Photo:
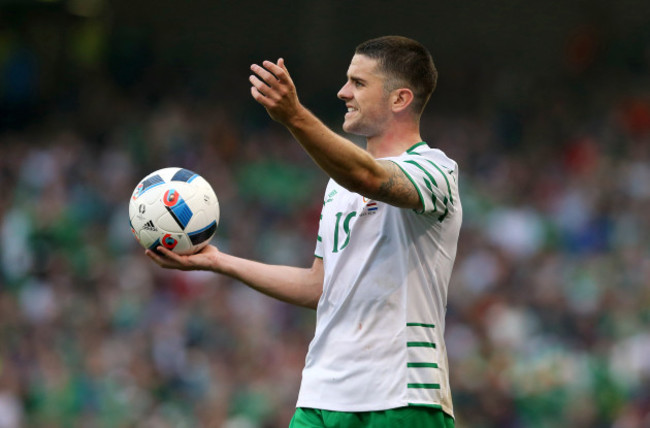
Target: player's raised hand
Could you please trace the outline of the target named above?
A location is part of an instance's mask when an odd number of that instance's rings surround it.
[[[179,255],[161,246],[157,247],[156,251],[146,249],[145,254],[161,267],[168,269],[175,269],[187,271],[192,270],[215,270],[217,258],[219,254],[219,250],[214,246],[208,245],[200,251],[194,254],[188,255]]]
[[[295,86],[284,63],[284,59],[280,58],[276,64],[271,61],[263,61],[262,65],[255,64],[251,65],[251,70],[254,74],[249,77],[251,85],[251,93],[254,99],[265,107],[272,119],[287,125],[300,109],[300,105]]]

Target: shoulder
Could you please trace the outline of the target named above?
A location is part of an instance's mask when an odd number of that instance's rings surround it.
[[[411,159],[415,159],[422,158],[435,163],[440,166],[443,166],[448,169],[457,169],[457,163],[449,157],[440,149],[431,147],[424,142],[420,142],[407,150],[398,158]]]
[[[458,164],[441,150],[437,148],[433,148],[429,146],[424,142],[420,142],[410,148],[400,155],[385,159],[400,163],[406,162],[407,163],[416,164],[422,168],[438,172],[444,175],[458,175]]]
[[[418,193],[424,212],[436,212],[441,213],[440,219],[444,219],[450,211],[454,210],[453,206],[458,199],[458,168],[457,163],[447,156],[442,150],[429,147],[426,143],[422,142],[410,148],[398,156],[385,159],[396,163],[412,184]]]

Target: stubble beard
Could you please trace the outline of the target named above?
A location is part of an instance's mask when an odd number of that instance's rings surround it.
[[[363,121],[354,120],[350,120],[345,119],[342,127],[345,132],[354,135],[365,137],[367,137],[369,133],[367,127],[364,127]]]

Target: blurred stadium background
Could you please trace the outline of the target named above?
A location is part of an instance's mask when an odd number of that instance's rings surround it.
[[[284,56],[304,103],[338,131],[345,108],[336,97],[355,45],[363,40],[385,34],[401,34],[418,39],[430,48],[440,72],[439,84],[422,123],[425,141],[444,150],[460,164],[465,217],[448,304],[447,340],[458,427],[649,427],[650,421],[650,9],[647,0],[403,2],[384,1],[250,2],[143,0],[1,0],[0,5],[0,196],[0,392],[0,427],[283,427],[292,414],[306,349],[314,328],[314,313],[272,301],[228,279],[206,274],[162,271],[147,260],[128,228],[127,203],[135,183],[148,172],[167,166],[184,166],[202,174],[216,189],[223,211],[216,244],[225,251],[267,262],[300,265],[311,263],[325,177],[292,140],[249,96],[249,64]]]

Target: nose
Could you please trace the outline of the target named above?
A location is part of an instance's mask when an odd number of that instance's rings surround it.
[[[346,82],[340,90],[338,91],[337,96],[340,99],[346,101],[352,98],[352,97],[350,89],[350,83]]]

